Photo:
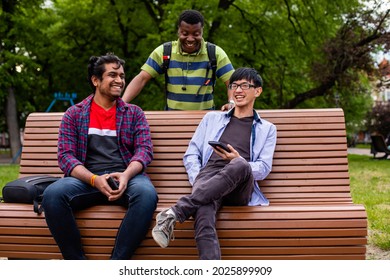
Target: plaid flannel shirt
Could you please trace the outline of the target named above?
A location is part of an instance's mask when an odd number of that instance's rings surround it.
[[[141,108],[135,105],[125,103],[120,97],[117,101],[116,118],[116,128],[118,139],[119,150],[123,160],[127,166],[133,161],[138,161],[144,166],[144,171],[153,158],[153,148],[151,140],[150,129],[144,113]],[[65,176],[69,176],[73,169],[78,165],[82,165],[85,163],[87,151],[87,143],[91,104],[94,95],[92,94],[82,101],[67,109],[62,119],[59,130],[58,145],[58,162],[60,169],[64,172]]]

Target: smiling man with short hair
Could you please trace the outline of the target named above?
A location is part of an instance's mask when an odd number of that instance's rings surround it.
[[[252,206],[257,205],[268,206],[269,202],[261,191],[257,181],[265,179],[271,171],[277,133],[275,125],[261,118],[254,108],[255,99],[262,94],[262,79],[255,69],[249,68],[238,68],[230,77],[229,91],[236,105],[229,112],[210,112],[205,115],[196,130],[190,142],[184,157],[184,163],[192,189],[192,193],[179,199],[176,204],[158,214],[156,220],[156,224],[152,231],[153,239],[163,248],[168,246],[172,238],[176,221],[181,223],[193,216],[195,220],[195,237],[200,259],[221,259],[221,253],[216,228],[216,213],[223,205],[236,206],[248,205]],[[213,148],[207,143],[211,141],[220,141],[227,145],[229,151],[219,148]]]
[[[171,52],[167,55],[164,54],[164,44],[161,45],[152,52],[146,62],[142,67],[140,73],[130,82],[125,91],[123,98],[124,101],[129,102],[133,100],[150,80],[166,72],[166,98],[167,102],[166,107],[167,110],[207,110],[214,109],[213,91],[215,82],[213,79],[213,72],[210,64],[208,44],[203,38],[204,19],[201,13],[195,10],[186,10],[180,14],[177,25],[178,31],[178,41],[171,41]],[[215,44],[215,50],[216,68],[215,75],[227,85],[230,77],[234,69],[228,57],[222,48]],[[169,60],[168,69],[164,70],[164,58]]]
[[[125,85],[124,61],[111,53],[101,56],[91,56],[88,65],[88,81],[93,91],[90,95],[79,103],[72,106],[65,112],[60,125],[58,140],[58,165],[64,173],[64,177],[47,187],[44,192],[42,205],[44,209],[46,221],[51,232],[60,249],[64,259],[86,259],[79,229],[73,212],[100,204],[114,204],[124,206],[127,210],[118,231],[113,248],[111,259],[130,259],[147,233],[158,199],[156,190],[145,172],[146,168],[153,158],[153,149],[149,126],[143,111],[137,106],[123,102],[120,97]],[[108,178],[113,178],[118,184],[118,188],[113,188],[109,185]]]

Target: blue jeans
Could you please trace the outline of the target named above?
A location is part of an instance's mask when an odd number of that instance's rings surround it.
[[[81,237],[73,212],[79,210],[87,208],[94,205],[103,204],[113,204],[125,206],[127,209],[125,216],[119,228],[112,254],[111,259],[130,259],[148,231],[158,199],[156,191],[148,177],[143,175],[138,175],[129,180],[127,189],[119,200],[113,202],[109,202],[106,196],[98,190],[83,182],[73,177],[66,177],[59,180],[47,187],[44,193],[42,205],[44,209],[46,221],[51,232],[60,249],[64,259],[86,259],[82,246]]]
[[[223,168],[206,168],[202,169],[194,181],[191,195],[182,196],[172,208],[176,215],[180,224],[192,216],[195,218],[194,229],[195,227],[195,238],[199,254],[199,258],[204,260],[207,259],[215,260],[221,259],[221,255],[219,242],[216,230],[216,215],[221,206],[225,205],[238,206],[248,205],[254,188],[254,180],[251,167],[245,159],[241,158],[236,158],[231,161]]]

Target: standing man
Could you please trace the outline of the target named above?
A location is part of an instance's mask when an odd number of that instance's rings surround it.
[[[195,237],[200,259],[221,259],[221,253],[216,228],[216,214],[222,205],[238,206],[247,205],[270,205],[268,200],[261,191],[257,182],[266,178],[271,170],[277,134],[275,125],[261,118],[254,109],[255,100],[262,92],[262,79],[255,69],[247,68],[238,68],[230,78],[229,91],[235,103],[235,107],[227,112],[210,112],[206,114],[200,123],[191,140],[183,159],[192,189],[192,194],[180,198],[174,206],[159,213],[156,219],[156,224],[152,231],[153,239],[163,248],[168,246],[172,238],[176,221],[182,223],[193,215],[195,221]],[[209,142],[217,140],[227,145],[227,150],[220,148],[212,148]]]
[[[124,103],[120,97],[125,86],[124,61],[113,54],[108,54],[103,56],[90,58],[88,66],[88,80],[94,92],[84,100],[68,109],[63,116],[59,131],[58,146],[58,160],[59,166],[64,173],[64,177],[55,182],[45,190],[42,204],[48,226],[63,255],[64,259],[86,259],[82,246],[80,234],[74,217],[73,211],[99,204],[115,204],[127,207],[127,212],[119,228],[112,254],[111,259],[130,259],[146,234],[158,201],[157,194],[154,187],[144,171],[153,158],[152,145],[149,126],[143,112],[139,107]],[[118,186],[112,188],[107,181],[110,177],[114,179]]]
[[[203,38],[204,18],[200,12],[193,10],[186,10],[180,14],[177,25],[178,27],[178,40],[171,42],[171,50],[169,54],[164,54],[164,43],[156,48],[150,55],[146,63],[142,66],[141,71],[128,85],[123,96],[124,101],[129,102],[133,100],[141,91],[148,81],[164,73],[163,59],[169,59],[169,65],[166,74],[166,92],[167,110],[207,110],[214,109],[213,91],[214,87],[213,74],[210,63],[207,45]],[[216,70],[215,75],[227,85],[230,77],[234,70],[232,65],[228,57],[222,48],[214,45],[216,50],[212,51],[215,55],[216,63]],[[227,109],[227,103],[223,109]],[[230,100],[229,95],[227,100]]]

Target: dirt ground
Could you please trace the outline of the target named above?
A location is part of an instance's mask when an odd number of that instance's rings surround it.
[[[390,260],[390,251],[386,251],[382,250],[379,248],[372,245],[367,245],[367,249],[366,258],[368,260]]]

